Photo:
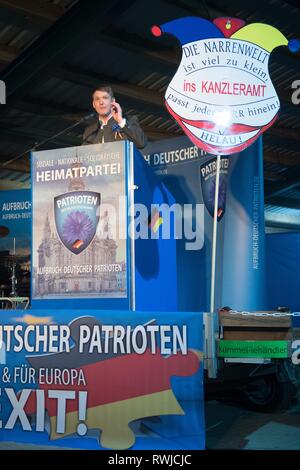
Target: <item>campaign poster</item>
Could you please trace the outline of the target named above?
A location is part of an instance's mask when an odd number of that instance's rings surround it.
[[[32,154],[33,233],[32,242],[32,260],[33,276],[32,299],[100,298],[127,298],[127,268],[126,239],[127,229],[125,175],[125,144],[121,142],[113,144],[95,145],[36,152]]]
[[[0,341],[2,345],[3,355],[0,361],[0,441],[28,443],[78,449],[111,450],[140,450],[145,449],[172,450],[200,450],[205,448],[205,433],[203,379],[203,314],[198,312],[134,312],[116,310],[112,313],[104,310],[86,310],[84,316],[80,310],[37,310],[3,312],[0,328]]]

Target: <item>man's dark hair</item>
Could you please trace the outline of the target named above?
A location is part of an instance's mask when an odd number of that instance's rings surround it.
[[[109,97],[114,98],[114,93],[111,87],[107,85],[103,84],[105,85],[100,85],[95,88],[92,93],[92,97],[94,97],[94,93],[97,91],[102,91],[106,92],[111,96]]]

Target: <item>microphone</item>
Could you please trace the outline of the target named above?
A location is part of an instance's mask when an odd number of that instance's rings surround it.
[[[96,113],[94,112],[92,112],[85,116],[80,119],[70,126],[69,126],[61,131],[50,137],[46,139],[41,142],[37,143],[30,151],[35,150],[42,145],[62,135],[71,130],[79,125],[83,122],[90,119],[90,118],[94,117]]]
[[[94,112],[91,113],[83,117],[82,120],[85,121],[90,119],[96,116],[96,113]]]
[[[28,153],[34,151],[44,144],[53,140],[71,130],[79,125],[83,122],[95,117],[96,113],[92,112],[85,116],[80,119],[70,126],[69,126],[61,131],[47,138],[42,141],[35,143],[35,145],[24,152],[13,158],[9,160],[4,162],[0,167],[4,167],[13,162],[19,159]]]

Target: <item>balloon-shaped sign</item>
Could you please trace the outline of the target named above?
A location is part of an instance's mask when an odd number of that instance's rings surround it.
[[[257,23],[246,25],[244,21],[234,18],[218,18],[212,22],[205,19],[194,17],[186,17],[171,21],[160,26],[152,26],[152,33],[158,37],[163,33],[169,33],[178,38],[182,47],[182,58],[177,71],[169,84],[165,96],[165,104],[167,109],[193,143],[209,153],[227,155],[241,151],[250,145],[267,129],[276,121],[280,107],[280,102],[270,77],[268,66],[270,54],[275,47],[289,45],[291,52],[299,51],[300,45],[298,40],[289,41],[279,30],[267,24]]]

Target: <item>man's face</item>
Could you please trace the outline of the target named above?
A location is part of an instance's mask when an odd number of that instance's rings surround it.
[[[104,117],[109,115],[111,111],[111,107],[114,100],[107,91],[98,91],[98,90],[94,92],[93,97],[93,107],[100,117]]]

